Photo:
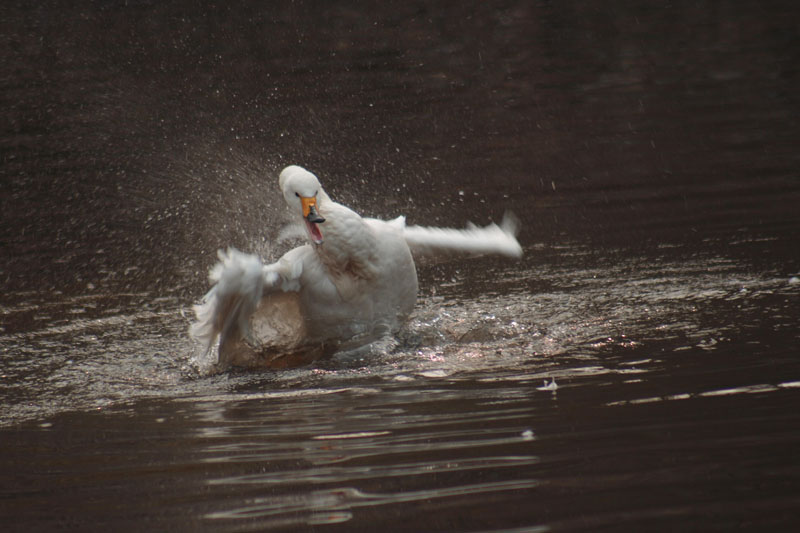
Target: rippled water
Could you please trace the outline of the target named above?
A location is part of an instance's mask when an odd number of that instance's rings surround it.
[[[788,2],[751,7],[700,2],[651,7],[628,1],[603,10],[580,3],[501,3],[428,7],[412,4],[352,8],[342,4],[291,3],[268,12],[247,5],[209,6],[85,4],[13,4],[2,24],[9,69],[0,79],[7,125],[3,134],[0,330],[0,518],[6,530],[323,530],[461,531],[632,530],[792,530],[800,515],[800,473],[794,453],[800,443],[800,363],[800,291],[797,62],[796,7]],[[412,223],[454,225],[498,219],[510,208],[523,220],[524,259],[462,258],[420,268],[421,297],[409,325],[398,337],[290,371],[200,375],[191,364],[196,348],[186,336],[191,305],[203,292],[216,247],[232,244],[272,259],[283,214],[274,178],[286,163],[301,163],[319,174],[332,197],[370,216],[407,215]]]

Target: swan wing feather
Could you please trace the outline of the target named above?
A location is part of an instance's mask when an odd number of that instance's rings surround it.
[[[405,239],[414,255],[435,256],[460,253],[475,254],[497,254],[517,258],[522,256],[523,251],[516,237],[519,225],[518,221],[513,214],[508,213],[500,225],[493,223],[482,228],[470,223],[466,229],[459,229],[413,226],[408,226],[403,229]]]
[[[300,287],[299,279],[302,272],[302,261],[292,261],[288,254],[275,263],[265,266],[257,256],[241,252],[233,248],[218,251],[219,262],[210,270],[209,279],[214,285],[194,309],[196,320],[190,327],[190,335],[202,343],[207,354],[219,336],[221,345],[230,337],[240,336],[246,339],[250,337],[249,319],[258,306],[264,292],[285,291],[297,291]]]

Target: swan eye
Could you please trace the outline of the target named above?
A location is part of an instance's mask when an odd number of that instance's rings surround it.
[[[298,192],[295,192],[295,196],[299,198],[300,196]]]

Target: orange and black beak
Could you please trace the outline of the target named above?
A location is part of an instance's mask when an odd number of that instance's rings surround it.
[[[318,214],[316,207],[316,197],[304,197],[300,196],[303,211],[303,215],[306,220],[311,223],[322,223],[326,220]]]
[[[318,224],[325,222],[325,219],[317,212],[316,205],[316,197],[306,197],[300,196],[303,214],[309,236],[316,245],[319,245],[323,243],[323,236]]]

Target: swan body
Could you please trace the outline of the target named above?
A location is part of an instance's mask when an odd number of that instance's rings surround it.
[[[264,265],[257,257],[231,249],[218,252],[220,261],[211,271],[210,278],[214,285],[195,309],[197,320],[190,328],[191,335],[202,342],[207,355],[219,337],[217,369],[233,366],[280,368],[302,365],[336,351],[360,346],[397,331],[408,318],[415,304],[418,285],[413,255],[435,255],[443,253],[496,253],[520,258],[522,250],[514,235],[516,226],[510,220],[501,227],[494,224],[484,228],[472,226],[462,230],[406,226],[404,216],[388,221],[361,217],[350,209],[331,200],[313,174],[298,166],[289,166],[280,173],[279,183],[289,209],[303,222],[309,242],[288,252],[275,263]]]

